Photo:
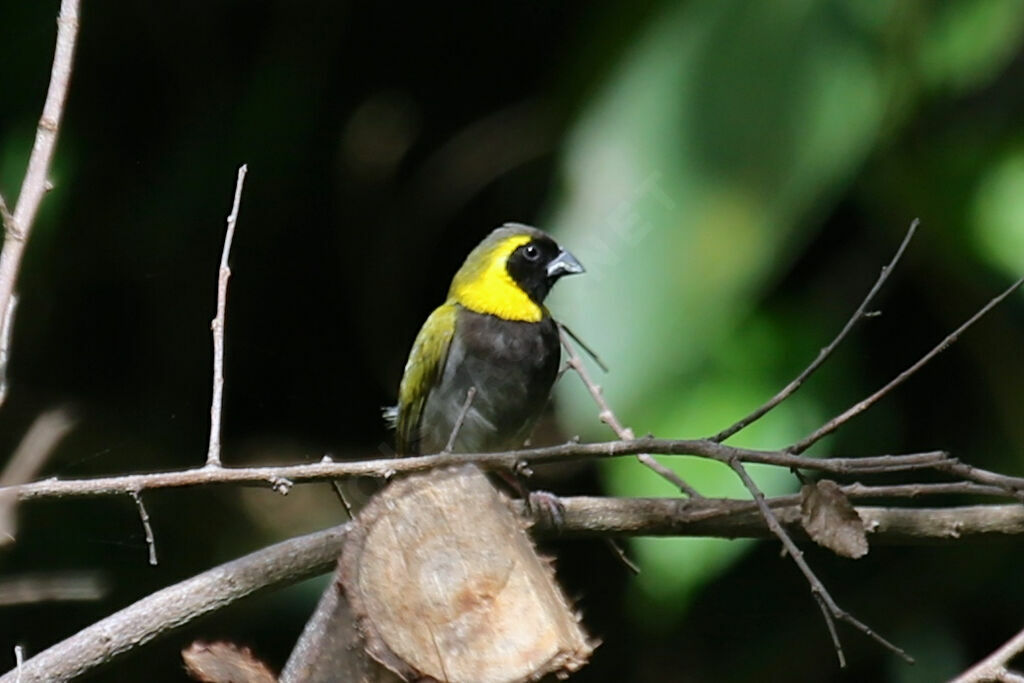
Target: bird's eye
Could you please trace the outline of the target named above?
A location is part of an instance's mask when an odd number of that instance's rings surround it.
[[[540,251],[536,245],[532,244],[528,244],[523,251],[524,257],[529,261],[534,262],[538,260],[540,256]]]

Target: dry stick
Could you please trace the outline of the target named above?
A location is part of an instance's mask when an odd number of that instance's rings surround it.
[[[936,356],[950,347],[968,329],[992,309],[1024,284],[1024,278],[1021,278],[989,302],[920,359],[872,395],[855,404],[842,413],[831,419],[809,435],[784,450],[791,453],[799,454],[824,437],[830,434],[848,421],[866,410],[918,371]]]
[[[710,438],[713,442],[721,442],[729,438],[759,419],[798,390],[802,385],[824,362],[845,339],[858,322],[870,316],[868,308],[874,298],[881,289],[900,260],[919,226],[919,219],[914,218],[903,240],[888,265],[884,266],[878,278],[862,302],[842,329],[829,345],[820,350],[816,359],[793,380],[768,401],[748,415]]]
[[[248,166],[244,163],[238,169],[232,209],[227,219],[227,226],[218,275],[218,290],[216,315],[211,324],[214,352],[213,388],[212,393],[210,435],[206,466],[212,468],[221,467],[220,448],[221,422],[224,378],[223,373],[225,313],[228,281],[231,274],[228,262],[240,205],[241,195]]]
[[[599,419],[610,427],[622,441],[634,440],[635,436],[632,430],[622,425],[604,397],[601,387],[592,380],[582,361],[568,337],[571,333],[567,333],[565,328],[559,323],[559,333],[561,342],[567,353],[567,366],[574,370],[585,386],[599,409]],[[639,453],[635,456],[641,463],[674,485],[681,492],[694,499],[701,498],[701,494],[684,481],[677,473],[660,463],[648,453]]]
[[[915,661],[905,651],[878,634],[868,626],[840,608],[805,560],[802,552],[782,526],[766,502],[764,495],[738,459],[734,459],[729,464],[743,482],[756,503],[765,522],[774,535],[779,539],[810,585],[812,593],[822,610],[834,644],[841,667],[845,667],[845,658],[832,620],[836,619],[847,623],[901,657],[909,663]]]
[[[530,510],[524,501],[516,501],[517,510],[533,524],[530,530],[542,536],[557,535],[561,538],[624,536],[712,537],[732,539],[773,537],[755,501],[748,499],[704,499],[693,501],[677,498],[614,498],[577,496],[561,498],[564,508],[562,524],[556,527],[543,513]],[[1016,543],[1024,533],[1024,506],[1015,504],[935,508],[857,506],[855,510],[862,521],[871,544],[946,544],[974,540],[1007,540]],[[802,524],[801,502],[797,496],[782,496],[764,501],[792,538],[807,539],[807,533]]]
[[[982,661],[976,664],[955,679],[950,683],[981,683],[991,681],[1014,683],[1024,681],[1024,677],[1008,670],[1006,666],[1012,658],[1024,651],[1024,630],[1021,630],[1007,642]]]
[[[142,500],[141,495],[139,491],[132,491],[130,494],[136,505],[144,531],[149,554],[149,564],[155,567],[158,563],[155,545],[155,537],[150,523],[150,519]]]
[[[1024,502],[1024,478],[1007,476],[995,473],[975,467],[952,458],[947,462],[937,465],[936,469],[947,473],[956,475],[970,481],[976,482],[982,485],[995,486],[1001,488],[1004,492]]]
[[[0,311],[4,311],[5,326],[13,320],[8,315],[23,254],[43,197],[50,187],[47,175],[54,151],[71,75],[74,52],[78,30],[78,0],[62,0],[57,22],[58,30],[49,86],[25,175],[13,214],[6,210],[5,203],[2,217],[6,234],[0,259]],[[0,339],[10,337],[10,330],[0,330]]]
[[[217,567],[152,594],[65,639],[24,662],[19,671],[11,671],[0,678],[0,683],[13,683],[19,679],[25,683],[73,679],[135,648],[258,591],[273,586],[288,585],[329,570],[339,556],[348,526],[344,525],[273,545]]]
[[[668,440],[645,437],[634,440],[584,444],[572,442],[562,445],[495,453],[442,454],[339,462],[324,461],[304,464],[265,467],[205,468],[71,480],[48,479],[32,483],[0,488],[0,494],[13,493],[20,501],[39,498],[84,497],[124,494],[152,489],[185,487],[213,484],[229,484],[280,487],[284,481],[290,484],[323,481],[348,477],[374,477],[387,478],[399,473],[419,472],[442,467],[472,463],[488,468],[512,470],[521,462],[536,463],[591,458],[634,456],[639,453],[700,456],[728,464],[733,457],[744,462],[815,471],[837,475],[860,475],[936,469],[959,464],[944,452],[938,451],[909,454],[817,459],[782,452],[738,448],[703,440]],[[986,479],[985,484],[1007,489],[1024,480],[972,468],[972,480]]]

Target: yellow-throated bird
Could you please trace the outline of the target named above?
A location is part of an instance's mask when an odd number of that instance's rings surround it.
[[[521,447],[545,406],[560,363],[560,342],[558,328],[542,301],[560,277],[585,271],[581,264],[549,236],[533,227],[509,223],[491,232],[469,255],[452,280],[447,299],[427,318],[412,347],[401,382],[398,405],[386,413],[396,427],[396,445],[399,455],[436,453],[446,448],[459,417],[464,417],[451,450],[457,452],[482,452]]]

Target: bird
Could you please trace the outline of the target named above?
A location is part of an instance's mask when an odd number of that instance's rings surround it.
[[[492,231],[470,252],[452,279],[446,300],[428,316],[412,345],[399,387],[398,405],[385,409],[385,416],[396,430],[396,450],[399,455],[494,452],[522,447],[546,405],[561,362],[560,330],[543,302],[553,286],[561,277],[585,272],[581,263],[543,230],[517,223],[507,223]]]

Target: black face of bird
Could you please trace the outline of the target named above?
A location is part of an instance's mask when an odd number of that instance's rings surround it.
[[[507,260],[506,268],[509,274],[524,291],[538,304],[542,303],[555,282],[562,276],[584,272],[584,268],[575,257],[548,237],[539,237],[516,248]]]

